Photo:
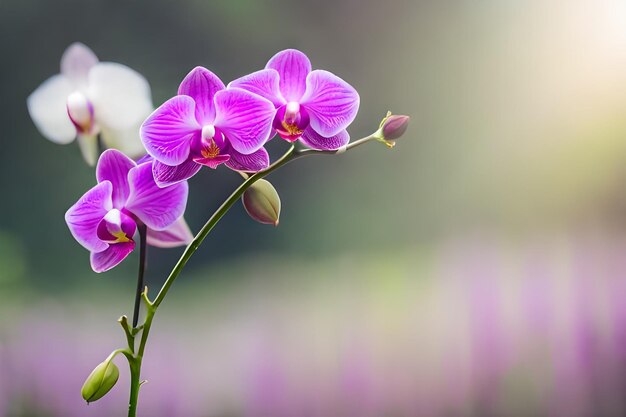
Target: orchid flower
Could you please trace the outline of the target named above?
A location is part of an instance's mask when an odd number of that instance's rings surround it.
[[[346,129],[356,117],[359,106],[359,96],[356,90],[346,82],[332,73],[322,70],[312,70],[311,64],[306,54],[294,49],[288,49],[280,52],[270,59],[265,69],[240,78],[231,82],[228,87],[246,89],[271,101],[277,110],[273,125],[280,137],[290,142],[300,139],[307,147],[324,150],[336,150],[347,144],[350,138]]]
[[[104,272],[114,267],[127,257],[135,248],[134,235],[139,225],[145,224],[147,228],[147,243],[159,247],[169,247],[188,244],[193,237],[182,217],[187,202],[188,186],[185,181],[169,188],[159,188],[152,177],[152,160],[137,163],[119,151],[111,149],[106,151],[100,156],[96,169],[97,184],[80,198],[81,199],[66,212],[65,219],[74,238],[84,247],[91,252],[91,267],[96,272]]]
[[[167,101],[153,112],[143,124],[140,132],[143,143],[148,153],[154,158],[153,171],[158,186],[167,186],[188,179],[197,173],[203,165],[214,169],[222,163],[234,170],[245,171],[258,171],[269,166],[269,156],[263,146],[270,136],[275,109],[271,102],[257,95],[244,90],[235,88],[226,90],[221,80],[210,71],[202,67],[195,67],[184,79],[178,88],[178,95]]]
[[[89,165],[95,165],[98,151],[97,137],[99,133],[106,147],[119,149],[131,156],[140,156],[145,153],[138,136],[139,125],[153,109],[149,84],[142,75],[124,65],[108,62],[99,62],[95,54],[86,46],[80,43],[74,43],[66,49],[62,57],[60,74],[54,75],[39,86],[27,99],[28,110],[33,121],[41,134],[53,142],[60,144],[70,144],[77,136],[80,148],[84,158]]]

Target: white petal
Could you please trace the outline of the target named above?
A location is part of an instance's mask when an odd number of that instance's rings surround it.
[[[40,85],[27,99],[27,104],[30,115],[41,134],[53,142],[61,144],[66,144],[72,142],[76,136],[76,129],[70,119],[67,112],[66,104],[68,96],[74,91],[74,87],[67,77],[59,74],[50,78]]]
[[[89,70],[98,63],[98,59],[94,52],[82,43],[77,42],[70,45],[65,51],[61,59],[61,74],[65,75],[76,86],[84,89],[87,86]]]
[[[86,162],[89,166],[95,167],[98,156],[98,148],[97,135],[89,135],[79,134],[77,140],[83,157]]]
[[[141,122],[150,114],[153,109],[149,84],[144,77],[137,72],[121,64],[106,62],[97,64],[89,71],[89,90],[88,95],[93,105],[96,120],[102,128],[119,129],[125,130]]]
[[[146,151],[140,138],[139,133],[141,122],[130,128],[124,129],[116,129],[104,128],[101,130],[101,134],[104,145],[108,148],[118,149],[119,150],[131,158],[136,159],[146,154]]]

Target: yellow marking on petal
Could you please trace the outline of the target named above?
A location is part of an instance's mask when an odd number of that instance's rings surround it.
[[[303,130],[299,129],[295,123],[287,123],[284,119],[281,123],[283,128],[291,135],[295,136],[296,135],[301,135],[303,132]]]
[[[116,237],[116,239],[115,243],[124,243],[132,241],[130,240],[123,231],[118,231],[120,232],[112,233],[112,235]]]
[[[214,140],[211,140],[211,141],[208,147],[204,147],[201,151],[201,155],[205,158],[210,159],[216,158],[220,153],[220,149],[216,144]]]

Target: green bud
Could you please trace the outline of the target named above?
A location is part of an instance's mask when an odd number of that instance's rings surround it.
[[[281,203],[280,198],[276,190],[271,183],[263,179],[260,179],[247,189],[242,196],[242,202],[246,211],[252,219],[264,224],[278,225],[281,207]]]
[[[84,400],[88,403],[96,401],[106,395],[116,383],[119,377],[119,370],[115,364],[111,360],[107,360],[98,365],[87,378],[82,388],[81,393]]]

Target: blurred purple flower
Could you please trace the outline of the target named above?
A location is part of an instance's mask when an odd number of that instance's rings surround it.
[[[155,246],[168,247],[188,243],[191,239],[191,234],[182,219],[187,200],[188,186],[186,182],[164,189],[157,187],[152,175],[152,162],[148,161],[138,164],[117,150],[107,150],[100,157],[96,170],[98,184],[81,197],[79,201],[67,211],[65,218],[72,234],[80,244],[91,252],[91,267],[96,272],[104,272],[119,264],[135,247],[134,235],[138,224],[144,223],[149,230],[148,235],[149,242]]]
[[[349,142],[349,135],[346,129],[356,117],[359,106],[359,96],[356,90],[346,82],[332,73],[322,70],[312,70],[311,64],[307,56],[298,50],[288,49],[278,53],[268,61],[265,69],[240,78],[230,83],[229,87],[243,88],[266,98],[272,102],[277,110],[273,125],[279,135],[284,139],[291,142],[301,139],[307,146],[317,149],[332,150],[340,148]]]
[[[196,67],[185,77],[180,86],[177,95],[160,106],[141,126],[141,137],[148,152],[155,160],[153,167],[155,180],[159,186],[166,186],[188,179],[197,173],[203,165],[214,169],[222,163],[235,170],[248,171],[258,171],[269,166],[269,156],[263,146],[270,136],[272,129],[271,123],[274,115],[274,108],[268,100],[242,89],[233,89],[225,90],[225,86],[217,76],[203,67]]]
[[[99,62],[95,54],[87,47],[81,43],[74,43],[67,48],[62,57],[60,74],[54,75],[39,86],[27,99],[28,110],[33,121],[43,136],[56,143],[63,144],[71,143],[78,135],[78,142],[84,158],[89,165],[94,165],[97,157],[97,135],[100,134],[105,145],[109,147],[119,149],[131,156],[139,156],[145,153],[137,133],[139,125],[153,109],[150,87],[145,78],[135,71],[123,65],[109,62]]]

